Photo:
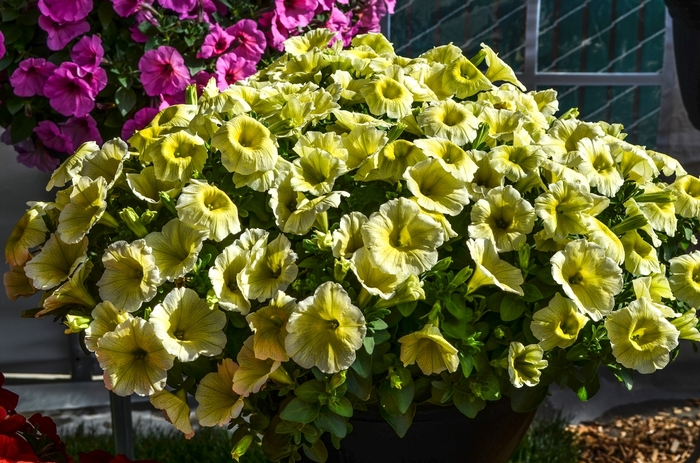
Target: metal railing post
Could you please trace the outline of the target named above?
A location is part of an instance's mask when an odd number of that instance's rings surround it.
[[[133,461],[134,457],[134,435],[133,430],[131,400],[130,396],[124,397],[119,396],[109,391],[113,434],[116,454],[122,454]]]

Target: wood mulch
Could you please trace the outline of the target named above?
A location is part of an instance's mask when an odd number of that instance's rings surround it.
[[[694,451],[700,432],[700,400],[694,399],[685,406],[656,411],[649,416],[637,415],[626,417],[619,417],[599,422],[586,422],[569,426],[578,436],[583,449],[579,459],[579,463],[649,463],[672,462],[685,463]]]

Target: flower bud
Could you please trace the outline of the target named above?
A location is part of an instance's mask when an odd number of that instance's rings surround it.
[[[127,207],[119,212],[119,215],[129,229],[139,238],[143,238],[149,233],[142,222],[140,218],[136,213],[133,208]]]
[[[70,315],[66,315],[66,319],[63,323],[69,328],[65,330],[65,334],[78,333],[88,328],[91,321],[91,319],[87,317],[81,316],[72,315],[68,314]]]

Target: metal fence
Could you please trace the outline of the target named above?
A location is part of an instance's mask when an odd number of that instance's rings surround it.
[[[488,44],[512,67],[529,89],[554,87],[558,91],[561,108],[579,107],[582,120],[605,120],[624,123],[631,142],[652,147],[668,144],[668,127],[664,127],[666,108],[662,96],[665,87],[673,84],[675,75],[669,60],[670,26],[662,0],[399,0],[394,15],[388,18],[386,30],[398,54],[413,57],[434,46],[450,42],[462,48],[467,56],[475,55],[481,42]]]

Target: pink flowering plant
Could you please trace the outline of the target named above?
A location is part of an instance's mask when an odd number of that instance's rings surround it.
[[[241,0],[113,0],[98,2],[91,0],[5,0],[0,4],[0,124],[5,130],[0,140],[15,147],[20,163],[49,172],[84,142],[108,140],[118,136],[127,139],[136,131],[143,128],[159,111],[173,104],[184,103],[185,87],[195,83],[200,89],[213,77],[221,91],[269,64],[281,54],[284,39],[323,26],[337,32],[346,45],[358,34],[378,31],[381,18],[393,11],[395,0],[263,0],[252,2]]]

